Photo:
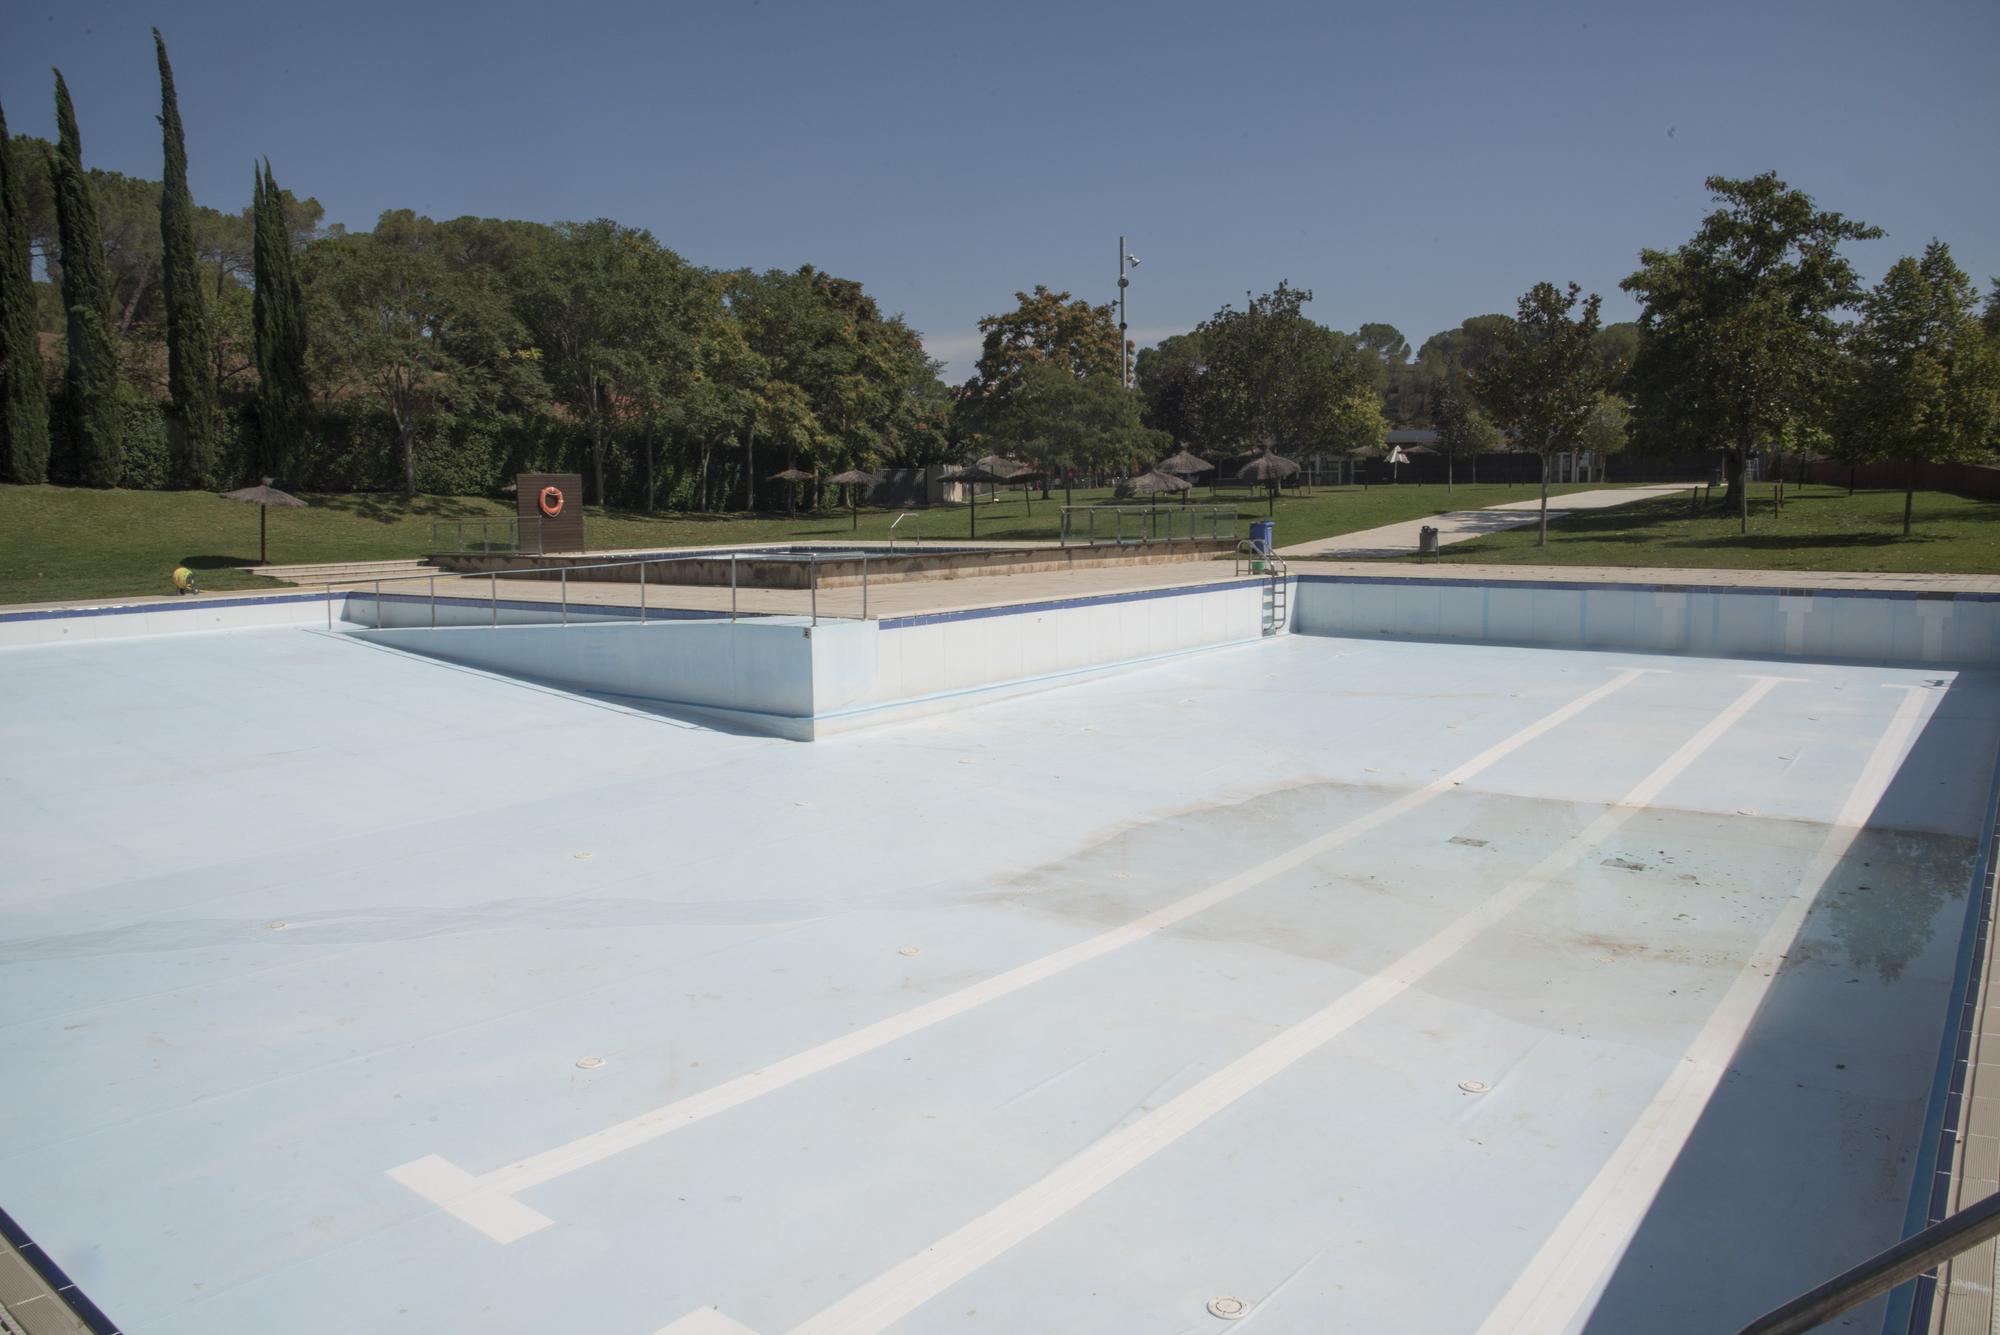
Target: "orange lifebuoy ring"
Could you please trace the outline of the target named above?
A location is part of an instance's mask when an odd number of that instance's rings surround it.
[[[555,517],[559,515],[564,505],[564,495],[558,487],[546,486],[541,490],[538,500],[539,508],[544,516]]]

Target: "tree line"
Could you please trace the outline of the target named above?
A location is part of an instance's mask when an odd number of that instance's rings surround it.
[[[1336,457],[1381,444],[1389,426],[1434,426],[1448,468],[1494,450],[1613,452],[1627,442],[1652,457],[1719,456],[1733,490],[1752,456],[1777,452],[1860,460],[1969,458],[1993,451],[2000,408],[2000,296],[1979,297],[1941,242],[1895,265],[1877,288],[1863,292],[1841,247],[1881,233],[1817,205],[1773,176],[1708,182],[1719,206],[1681,248],[1646,252],[1624,286],[1642,305],[1637,322],[1602,325],[1597,295],[1540,283],[1509,314],[1481,314],[1412,346],[1388,323],[1341,332],[1309,317],[1312,293],[1283,282],[1139,353],[1129,388],[1113,309],[1038,286],[980,322],[983,344],[972,376],[947,387],[916,332],[854,282],[809,266],[759,272],[698,267],[641,230],[606,219],[558,224],[385,212],[368,233],[324,226],[321,205],[281,188],[268,160],[254,165],[251,206],[233,215],[194,202],[167,47],[156,30],[163,177],[155,182],[87,168],[69,91],[56,73],[57,142],[0,134],[0,480],[98,486],[206,487],[266,474],[299,489],[480,494],[525,469],[579,468],[592,501],[644,510],[755,508],[789,493],[772,474],[965,462],[989,454],[1029,460],[1054,478],[1123,473],[1185,445],[1219,461],[1258,450]]]

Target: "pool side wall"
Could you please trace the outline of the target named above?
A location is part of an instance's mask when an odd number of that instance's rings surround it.
[[[614,621],[572,615],[571,625],[549,625],[547,604],[516,613],[523,618],[539,610],[541,624],[485,624],[485,604],[438,608],[460,624],[430,628],[428,604],[383,602],[384,628],[373,628],[374,599],[362,594],[349,601],[350,636],[362,641],[486,670],[801,739],[956,707],[969,695],[1040,689],[1154,659],[1262,638],[1262,581],[1244,581],[870,621],[793,618]]]
[[[1919,665],[1982,666],[2000,662],[2000,595],[1847,589],[1726,587],[1713,589],[1643,584],[1500,583],[1465,580],[1375,578],[1303,574],[1297,577],[1295,631],[1319,635],[1430,640],[1658,653]]]

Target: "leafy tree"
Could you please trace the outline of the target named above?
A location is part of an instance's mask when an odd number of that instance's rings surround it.
[[[1410,363],[1410,342],[1394,324],[1373,323],[1363,326],[1354,332],[1354,340],[1362,353],[1362,364],[1374,382],[1375,391],[1385,404],[1395,395]]]
[[[1432,415],[1438,433],[1436,447],[1447,459],[1447,488],[1454,486],[1455,461],[1463,457],[1473,466],[1472,480],[1476,482],[1476,459],[1478,455],[1498,451],[1504,442],[1502,433],[1471,400],[1461,385],[1447,384],[1438,391],[1433,402]]]
[[[1910,535],[1918,464],[1979,458],[1991,449],[2000,416],[2000,355],[1980,324],[1975,286],[1954,262],[1946,245],[1933,239],[1920,258],[1901,258],[1861,301],[1861,322],[1852,337],[1843,431],[1866,457],[1902,461],[1907,471],[1903,534]]]
[[[27,191],[22,176],[23,161],[10,152],[4,112],[0,110],[0,480],[23,485],[46,481],[49,449],[46,384],[38,332],[39,299],[32,275]]]
[[[1164,431],[1178,442],[1200,441],[1206,433],[1202,415],[1201,378],[1206,368],[1199,332],[1170,336],[1139,352],[1133,377],[1140,398],[1142,422],[1149,428]]]
[[[1156,452],[1158,441],[1168,438],[1141,425],[1138,396],[1119,384],[1117,370],[1077,376],[1055,360],[1037,360],[1024,367],[1011,392],[987,418],[990,429],[971,438],[968,455],[987,451],[1018,454],[1038,462],[1046,473],[1062,477],[1066,500],[1072,499],[1075,473],[1116,471],[1141,455]]]
[[[1242,312],[1226,306],[1199,327],[1205,361],[1200,383],[1201,416],[1211,448],[1224,442],[1246,449],[1275,444],[1300,452],[1341,452],[1380,435],[1381,412],[1357,417],[1356,391],[1373,394],[1373,380],[1356,340],[1311,321],[1302,312],[1313,294],[1282,281],[1274,291],[1251,300]]]
[[[956,422],[961,434],[991,434],[1010,412],[1008,401],[1029,368],[1045,361],[1074,376],[1083,377],[1111,373],[1115,379],[1122,370],[1120,337],[1112,305],[1095,305],[1039,284],[1030,292],[1016,292],[1016,309],[983,317],[978,324],[984,337],[974,376],[960,388]]]
[[[830,471],[869,466],[937,428],[934,364],[924,353],[918,336],[898,317],[885,317],[860,284],[805,265],[796,270],[736,275],[730,287],[730,307],[762,369],[745,440],[746,504],[752,501],[758,474],[751,451],[756,431],[785,446],[788,465]],[[933,406],[926,411],[912,392],[931,395]]]
[[[1600,363],[1610,385],[1622,384],[1629,373],[1637,353],[1639,338],[1639,325],[1635,322],[1628,321],[1607,325],[1600,331],[1597,342]]]
[[[1356,338],[1362,349],[1371,354],[1385,367],[1400,366],[1409,360],[1411,353],[1410,344],[1397,328],[1387,323],[1364,323],[1357,332]]]
[[[1392,387],[1396,415],[1406,423],[1415,423],[1423,414],[1432,413],[1444,394],[1451,393],[1464,397],[1464,378],[1485,366],[1512,319],[1506,315],[1491,314],[1469,317],[1456,328],[1433,335],[1423,343],[1415,360]]]
[[[526,272],[515,306],[542,352],[546,374],[559,400],[588,429],[594,496],[600,504],[608,502],[606,469],[608,452],[618,431],[634,419],[650,370],[649,357],[672,341],[685,362],[686,354],[670,330],[670,317],[686,267],[679,256],[659,245],[649,232],[600,219],[585,223],[565,223],[554,227]]]
[[[1521,297],[1516,318],[1505,331],[1487,364],[1469,378],[1474,393],[1496,422],[1513,433],[1517,443],[1536,453],[1541,461],[1541,495],[1538,546],[1546,546],[1549,459],[1557,452],[1577,447],[1586,423],[1597,405],[1604,378],[1596,347],[1601,299],[1595,292],[1584,299],[1577,284],[1570,282],[1566,291],[1543,281]]]
[[[1816,207],[1810,197],[1768,173],[1746,180],[1710,176],[1705,185],[1724,206],[1708,215],[1694,237],[1674,251],[1643,250],[1641,267],[1621,284],[1643,303],[1631,380],[1636,394],[1635,435],[1665,452],[1691,443],[1724,451],[1726,473],[1747,533],[1749,504],[1742,476],[1749,453],[1758,443],[1780,436],[1794,421],[1824,422],[1830,409],[1839,339],[1834,313],[1853,301],[1859,289],[1851,267],[1838,251],[1843,242],[1881,236],[1881,230]]]
[[[1600,393],[1584,424],[1579,440],[1580,448],[1593,454],[1603,467],[1602,461],[1624,449],[1629,441],[1630,410],[1625,401],[1613,393]],[[1608,381],[1615,373],[1606,367],[1604,373]]]
[[[80,138],[67,86],[57,70],[55,84],[59,145],[48,161],[54,180],[66,329],[63,460],[65,479],[96,487],[114,487],[119,481],[122,430],[118,365],[108,321],[109,299],[103,249],[94,202],[82,163]]]
[[[535,377],[538,361],[491,271],[452,265],[451,233],[429,219],[401,210],[382,214],[373,233],[329,238],[308,251],[314,352],[320,376],[334,398],[359,397],[380,410],[390,422],[405,495],[418,490],[416,445],[420,435],[455,414],[485,412],[522,377]]]
[[[217,461],[217,394],[214,376],[214,348],[197,264],[193,200],[188,186],[185,141],[168,53],[158,28],[153,29],[161,85],[164,173],[159,208],[172,429],[169,436],[170,473],[177,486],[200,487],[214,480]]]

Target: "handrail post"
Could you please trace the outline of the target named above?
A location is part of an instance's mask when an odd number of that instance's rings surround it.
[[[330,632],[332,628],[332,599],[333,593],[331,583],[322,586],[325,598],[326,614],[326,629]]]
[[[497,628],[497,570],[490,573],[491,587],[491,612],[493,628]]]
[[[435,575],[431,575],[429,579],[430,622],[431,628],[436,628],[437,623],[436,610],[436,598]]]
[[[648,563],[643,560],[639,562],[638,574],[639,592],[639,620],[642,625],[646,623],[646,568]]]
[[[376,617],[376,629],[382,629],[381,582],[378,578],[374,584],[374,613]]]

